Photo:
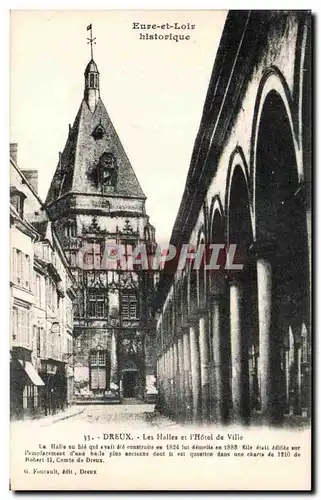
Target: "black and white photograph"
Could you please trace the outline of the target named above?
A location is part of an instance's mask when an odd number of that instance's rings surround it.
[[[10,489],[15,490],[82,490],[311,491],[312,359],[312,164],[312,11],[305,10],[14,10],[10,14],[10,441]]]

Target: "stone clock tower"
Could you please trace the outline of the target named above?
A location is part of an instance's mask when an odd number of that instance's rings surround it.
[[[155,231],[145,211],[145,196],[100,96],[100,75],[96,64],[92,58],[86,67],[84,97],[62,152],[46,198],[46,206],[52,218],[78,285],[78,295],[74,305],[74,360],[75,400],[104,401],[127,398],[145,398],[153,394],[155,369],[153,328],[150,322],[150,305],[154,291],[154,274],[145,270],[128,271],[116,268],[112,270],[104,268],[102,264],[106,243],[121,245],[126,251],[138,244],[145,243],[149,253],[153,253],[155,246]]]

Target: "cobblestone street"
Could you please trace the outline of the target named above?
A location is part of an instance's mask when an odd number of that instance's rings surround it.
[[[119,404],[117,405],[91,405],[78,407],[83,412],[73,417],[69,418],[66,422],[66,424],[71,425],[73,421],[91,424],[114,424],[121,423],[121,425],[128,424],[129,426],[150,427],[178,426],[176,423],[154,411],[155,404]],[[63,425],[65,421],[61,420],[60,422],[56,422],[56,424]]]
[[[32,420],[24,420],[12,422],[13,428],[17,429],[27,425],[33,427],[48,427],[48,426],[72,428],[72,425],[86,424],[109,424],[116,427],[119,423],[122,427],[125,425],[143,428],[153,428],[176,427],[179,425],[154,410],[155,404],[142,404],[137,402],[129,401],[124,404],[106,405],[76,405],[72,406],[66,410],[53,415]]]

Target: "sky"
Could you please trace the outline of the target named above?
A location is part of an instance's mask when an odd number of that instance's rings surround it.
[[[18,163],[21,169],[37,169],[39,173],[39,194],[44,199],[57,164],[59,151],[63,150],[67,137],[69,124],[73,123],[83,97],[85,68],[90,58],[86,27],[91,23],[96,41],[93,54],[100,73],[100,94],[147,198],[146,209],[155,228],[157,241],[166,244],[170,237],[182,195],[217,49],[226,17],[226,11],[67,11],[12,11],[11,19],[10,142],[18,142]],[[163,25],[196,25],[193,29],[146,30],[133,28],[134,23]],[[140,40],[140,34],[188,34],[190,40]]]

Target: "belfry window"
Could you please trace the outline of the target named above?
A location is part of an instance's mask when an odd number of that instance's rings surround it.
[[[88,86],[89,88],[93,88],[98,89],[99,83],[98,77],[99,79],[98,73],[91,72],[90,74],[89,72],[87,79],[88,77]]]

